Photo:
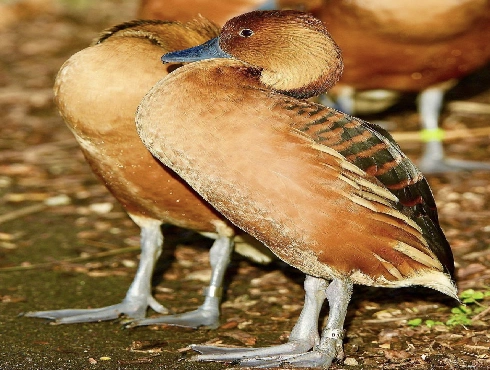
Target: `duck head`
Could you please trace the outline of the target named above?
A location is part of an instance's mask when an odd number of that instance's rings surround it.
[[[165,54],[162,58],[163,63],[178,62],[192,62],[214,58],[229,58],[238,60],[248,65],[258,77],[261,83],[268,89],[299,98],[308,98],[325,92],[337,82],[341,75],[343,67],[340,49],[334,41],[321,21],[306,13],[295,11],[255,11],[232,18],[224,25],[219,36],[199,46],[184,50]]]

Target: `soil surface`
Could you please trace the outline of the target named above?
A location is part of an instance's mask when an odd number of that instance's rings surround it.
[[[222,309],[222,324],[217,330],[203,329],[196,330],[161,326],[123,329],[121,321],[86,324],[52,326],[41,320],[17,316],[22,312],[47,309],[100,307],[120,302],[135,273],[139,251],[139,230],[89,169],[73,137],[58,115],[52,100],[52,85],[58,69],[67,58],[87,45],[104,28],[135,17],[136,2],[110,0],[67,2],[30,0],[24,11],[0,16],[0,369],[224,369],[232,365],[189,362],[189,343],[220,343],[232,345],[267,346],[285,342],[300,312],[303,301],[303,274],[279,262],[261,266],[235,256],[227,278],[228,283]],[[348,312],[345,345],[345,363],[332,365],[333,369],[490,369],[490,313],[486,308],[490,303],[490,172],[476,171],[471,173],[454,173],[428,177],[440,210],[441,224],[455,253],[459,291],[475,290],[466,294],[470,301],[466,307],[458,309],[458,303],[434,291],[418,288],[392,290],[357,287]],[[185,230],[166,226],[165,252],[155,274],[155,297],[177,313],[194,309],[202,302],[201,290],[209,277],[208,250],[212,242]],[[483,128],[488,126],[490,101],[490,67],[463,81],[450,92],[442,119],[446,130]],[[388,121],[391,131],[415,131],[419,128],[413,95],[384,113],[367,119]],[[462,138],[446,144],[448,156],[490,162],[490,137],[484,136]],[[402,147],[415,161],[420,154],[421,142],[402,142]],[[329,313],[326,307],[321,318]]]

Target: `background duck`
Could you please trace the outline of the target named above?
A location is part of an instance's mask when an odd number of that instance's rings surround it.
[[[418,108],[422,128],[421,137],[425,145],[419,165],[424,173],[434,173],[458,170],[482,169],[490,171],[490,163],[472,162],[445,158],[443,145],[444,131],[438,126],[445,93],[456,84],[459,79],[486,65],[490,60],[490,45],[486,41],[490,36],[490,2],[486,0],[436,0],[407,2],[402,0],[388,2],[381,0],[361,1],[333,0],[284,0],[252,1],[238,0],[229,2],[201,0],[195,0],[190,2],[154,0],[142,0],[137,17],[149,19],[161,19],[190,20],[199,13],[220,24],[234,16],[253,9],[294,9],[310,12],[329,26],[329,30],[342,50],[346,70],[339,82],[328,94],[335,99],[335,105],[348,114],[369,113],[384,110],[396,102],[403,93],[419,93]]]
[[[78,141],[87,161],[94,172],[122,205],[132,219],[141,229],[141,257],[137,273],[123,301],[115,305],[97,309],[77,309],[31,312],[26,316],[56,319],[56,323],[68,323],[97,321],[114,319],[123,314],[130,318],[139,319],[145,317],[148,306],[160,313],[168,313],[167,309],[154,299],[151,292],[151,277],[163,243],[161,224],[170,224],[200,232],[216,239],[211,251],[212,278],[210,284],[205,290],[205,302],[197,311],[179,315],[170,315],[139,324],[162,322],[195,327],[203,325],[216,326],[219,318],[219,305],[224,275],[232,250],[235,231],[231,224],[213,209],[182,180],[153,157],[143,145],[136,132],[134,116],[138,104],[146,92],[161,78],[179,66],[174,64],[163,66],[159,60],[163,53],[196,45],[217,35],[218,29],[208,21],[202,19],[185,24],[161,21],[137,21],[124,23],[107,30],[89,47],[72,56],[62,67],[57,77],[54,90],[56,103],[62,116]],[[243,254],[249,254],[245,241],[259,245],[256,241],[243,234],[236,238],[238,249]],[[251,254],[258,260],[270,259],[270,253],[267,249],[264,256],[254,249]]]
[[[265,11],[245,14],[232,19],[225,24],[219,37],[197,47],[164,55],[164,62],[195,62],[181,68],[157,83],[141,102],[136,117],[138,131],[144,143],[155,156],[175,171],[212,205],[235,224],[264,243],[281,259],[307,274],[305,306],[287,344],[268,348],[251,349],[193,346],[200,353],[197,360],[216,361],[237,361],[248,366],[276,366],[285,362],[298,366],[328,366],[335,357],[342,357],[343,324],[354,283],[382,287],[421,285],[435,289],[457,299],[453,278],[454,266],[452,252],[440,227],[433,197],[426,180],[385,131],[376,126],[327,107],[303,100],[327,90],[339,79],[342,69],[340,51],[320,21],[304,13],[293,11]],[[330,303],[330,312],[327,324],[320,339],[317,328],[318,314],[325,297]]]
[[[143,19],[160,19],[182,21],[189,21],[194,19],[200,15],[218,24],[222,25],[230,18],[246,12],[264,7],[276,6],[275,2],[270,0],[191,0],[187,1],[177,0],[142,0],[137,13],[137,17]]]
[[[444,94],[456,84],[458,80],[484,66],[490,61],[490,2],[486,0],[462,0],[394,1],[372,0],[368,1],[352,0],[342,0],[336,1],[324,0],[321,7],[312,8],[313,13],[327,24],[330,32],[342,50],[346,72],[332,92],[337,95],[340,108],[348,113],[355,113],[355,99],[358,94],[376,90],[384,90],[383,96],[396,100],[396,93],[418,92],[418,107],[422,128],[422,138],[426,143],[419,165],[423,172],[440,172],[462,169],[490,169],[490,164],[455,160],[445,158],[442,144],[443,130],[438,126]]]

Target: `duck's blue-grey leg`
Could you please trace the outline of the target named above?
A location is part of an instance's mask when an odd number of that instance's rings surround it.
[[[318,329],[318,320],[320,311],[326,296],[326,291],[328,283],[323,279],[307,276],[305,280],[305,301],[304,306],[299,318],[290,335],[288,342],[284,344],[270,347],[258,348],[231,348],[200,345],[191,345],[191,348],[201,354],[191,358],[196,361],[207,361],[238,362],[246,366],[269,366],[270,363],[282,363],[284,358],[307,352],[316,345],[320,344]]]
[[[151,294],[151,280],[155,264],[161,253],[163,241],[163,236],[161,232],[161,222],[150,219],[140,219],[132,217],[141,228],[141,254],[140,261],[136,275],[124,299],[121,303],[101,308],[93,309],[68,309],[45,311],[28,312],[24,316],[31,317],[53,319],[56,324],[66,324],[73,323],[94,322],[115,319],[122,315],[132,318],[141,318],[145,317],[148,306],[160,313],[166,313],[169,311],[156,301]]]
[[[328,94],[322,94],[321,98],[324,99],[324,102],[330,104],[335,104],[333,105],[327,105],[335,109],[337,109],[347,114],[352,115],[356,114],[355,105],[355,91],[352,87],[346,86],[340,89],[337,97],[336,98],[335,102],[332,101],[329,103],[327,99]]]
[[[419,93],[418,108],[422,126],[422,135],[425,145],[422,157],[419,163],[419,168],[425,173],[437,173],[467,170],[490,170],[490,163],[468,161],[445,158],[442,139],[443,139],[443,131],[439,126],[439,118],[445,92],[444,88],[436,87],[431,87]]]
[[[278,1],[274,0],[264,0],[262,4],[254,9],[255,10],[274,10],[279,9],[279,6]]]
[[[136,320],[128,325],[130,327],[146,325],[163,324],[191,327],[207,326],[215,329],[219,325],[220,305],[223,287],[223,282],[226,270],[229,264],[233,247],[233,238],[225,236],[220,236],[214,243],[210,251],[210,261],[212,270],[212,274],[210,284],[204,291],[205,299],[203,304],[196,310],[180,314],[160,316],[159,317]]]
[[[299,367],[328,368],[335,358],[341,359],[344,357],[343,346],[343,342],[344,332],[343,328],[348,306],[352,293],[352,282],[335,279],[328,287],[326,291],[326,297],[329,303],[330,309],[328,321],[326,326],[323,330],[319,344],[314,347],[312,351],[300,354],[295,354],[287,356],[279,356],[276,358],[263,359],[267,361],[256,359],[246,360],[240,362],[240,366],[259,367],[275,367],[280,366]]]
[[[348,306],[352,295],[353,285],[350,281],[336,279],[332,281],[327,290],[327,298],[330,308],[328,321],[322,333],[320,343],[311,352],[301,355],[292,357],[281,362],[296,367],[319,367],[328,368],[334,359],[344,359],[343,343],[344,331],[343,329]]]

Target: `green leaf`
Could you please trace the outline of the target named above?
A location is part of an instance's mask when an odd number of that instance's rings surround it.
[[[484,310],[488,308],[485,306],[479,306],[475,308],[474,307],[473,313],[476,314],[477,314],[484,311]]]
[[[451,311],[451,313],[458,315],[466,315],[472,313],[472,309],[467,306],[461,305],[460,306],[452,308]]]
[[[472,323],[471,319],[465,315],[454,315],[446,321],[446,325],[449,326],[463,325],[464,326],[471,325]]]
[[[412,327],[416,327],[421,325],[422,323],[422,319],[420,318],[414,318],[416,319],[412,319],[407,322],[408,325]]]
[[[425,323],[429,328],[433,328],[431,327],[439,325],[444,325],[444,323],[440,321],[436,321],[432,320],[428,319],[430,320],[426,320]]]
[[[475,293],[474,289],[469,289],[462,291],[460,294],[460,298],[463,298],[470,297]]]
[[[476,291],[472,289],[469,289],[462,292],[461,291],[460,297],[464,303],[476,303],[477,300],[481,300],[485,298],[485,293],[480,291]]]

